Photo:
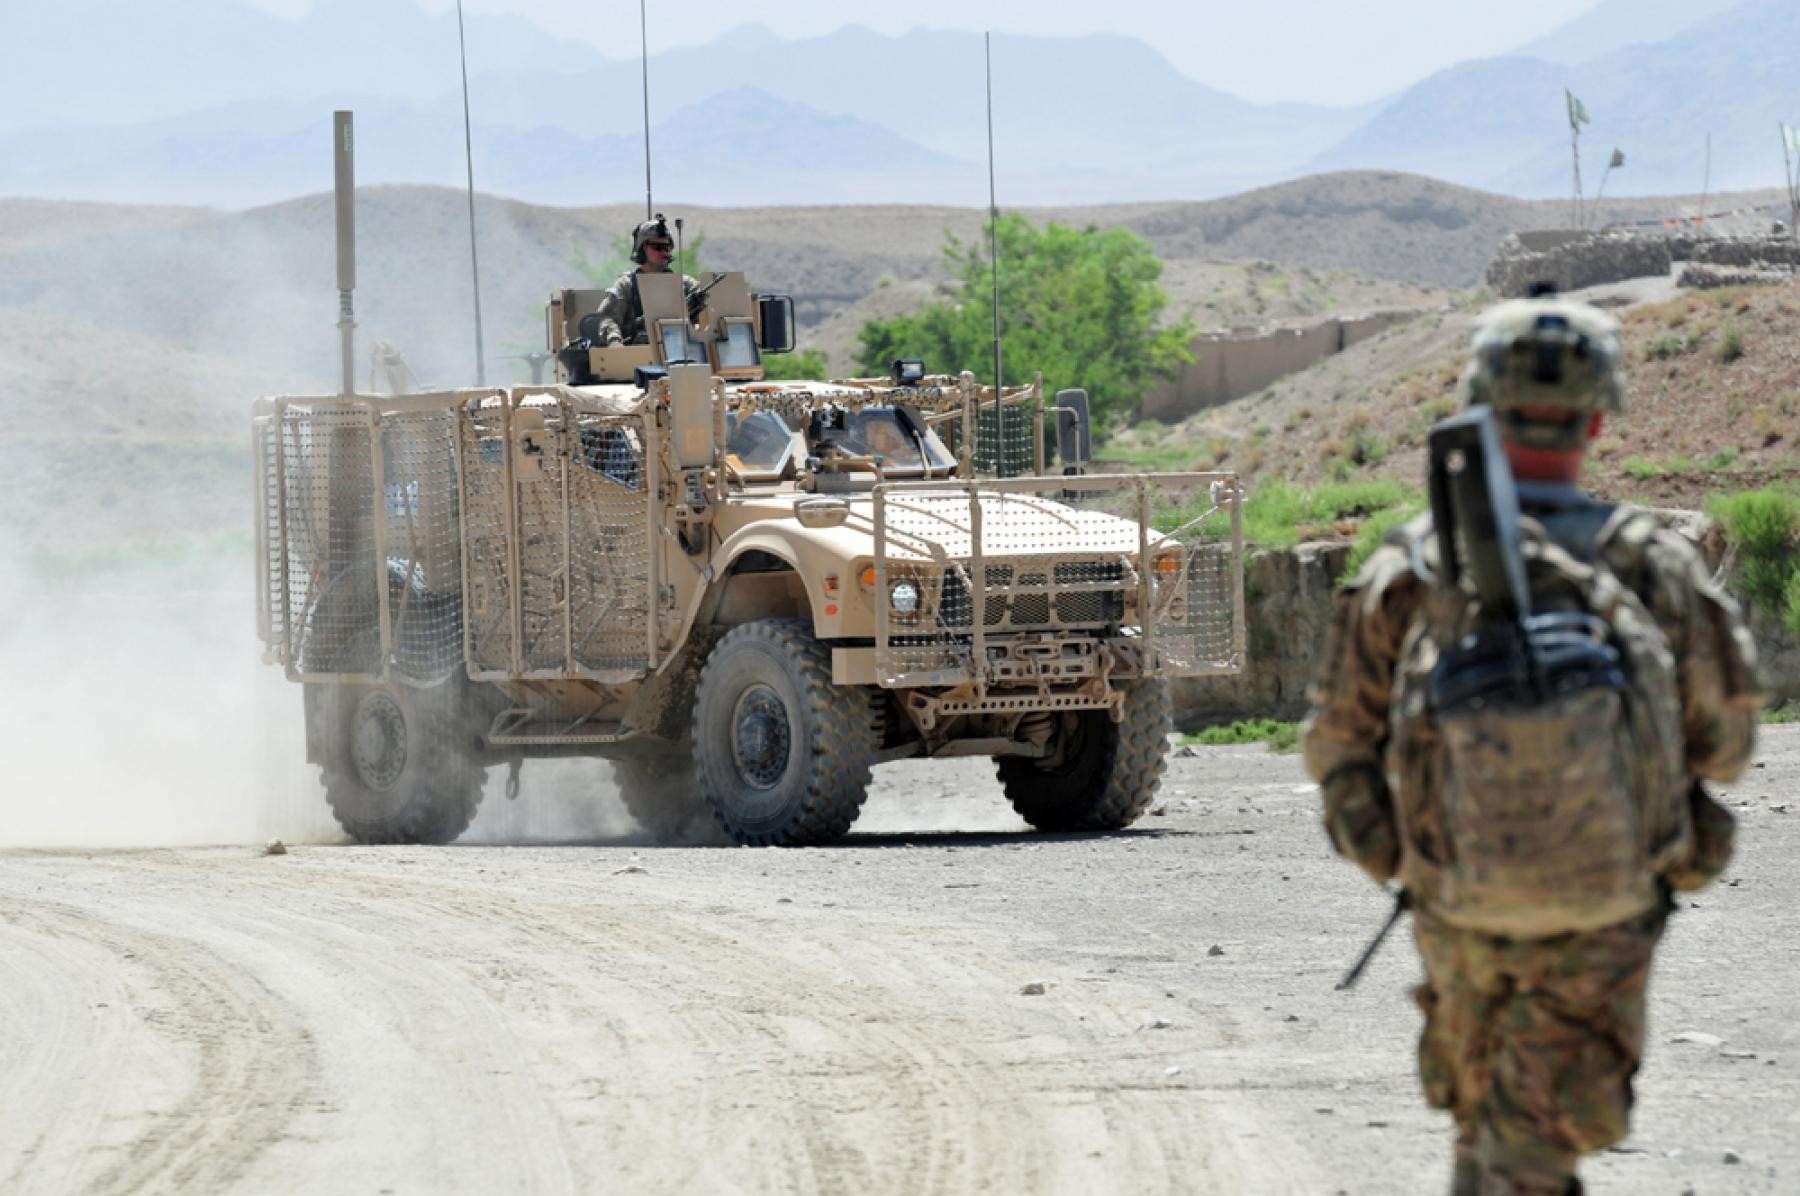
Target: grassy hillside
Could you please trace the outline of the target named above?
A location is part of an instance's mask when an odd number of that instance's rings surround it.
[[[1698,509],[1711,495],[1769,484],[1800,483],[1800,285],[1690,293],[1621,311],[1627,366],[1627,411],[1609,422],[1594,447],[1587,474],[1592,489],[1608,498]],[[1240,470],[1252,485],[1383,479],[1415,484],[1423,480],[1423,442],[1430,424],[1455,409],[1454,393],[1470,325],[1482,302],[1469,300],[1456,310],[1401,326],[1243,400],[1201,414],[1171,428],[1147,422],[1113,439],[1104,451],[1116,467],[1202,468],[1220,465]]]

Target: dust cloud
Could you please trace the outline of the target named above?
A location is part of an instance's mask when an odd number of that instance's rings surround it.
[[[317,767],[305,761],[301,687],[263,661],[255,629],[254,565],[247,555],[188,569],[147,569],[69,584],[33,582],[34,563],[11,554],[0,562],[0,724],[4,761],[0,847],[132,847],[345,841],[326,807]],[[518,798],[506,799],[506,768],[491,768],[480,814],[462,843],[634,842],[644,839],[616,799],[609,765],[597,760],[526,761]]]
[[[5,739],[6,814],[0,821],[0,847],[151,846],[252,841],[268,837],[316,838],[330,833],[320,808],[304,799],[299,738],[270,733],[282,722],[299,723],[298,694],[282,692],[278,674],[259,674],[248,560],[233,585],[221,565],[84,579],[75,584],[47,581],[16,556],[5,563],[5,637],[0,640],[0,725]]]
[[[305,750],[300,687],[262,659],[255,624],[250,408],[257,395],[334,392],[339,372],[329,194],[239,214],[194,212],[166,222],[145,210],[92,206],[78,229],[38,219],[39,207],[0,204],[0,271],[11,287],[0,298],[0,374],[13,380],[0,399],[0,639],[0,847],[121,847],[343,840]],[[399,234],[391,195],[375,202],[361,240],[357,376],[363,381],[375,339],[398,342],[425,378],[466,384],[466,304],[429,297],[456,294],[438,260]],[[466,842],[612,841],[638,833],[615,799],[609,766],[597,761],[527,763],[518,800],[505,799],[505,769],[493,769],[480,815]],[[495,322],[530,327],[527,305]]]

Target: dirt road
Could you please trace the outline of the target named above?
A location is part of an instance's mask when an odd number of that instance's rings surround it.
[[[986,1192],[1403,1193],[1438,1189],[1448,1130],[1418,1103],[1410,1067],[1412,950],[1399,935],[1352,994],[1331,985],[1384,913],[1384,898],[1326,853],[1297,763],[1252,748],[1206,749],[1175,762],[1160,812],[1119,837],[1034,837],[1001,806],[980,761],[884,768],[856,836],[831,850],[657,849],[628,843],[385,849],[303,844],[278,857],[247,847],[0,854],[0,1191],[49,1192]],[[1800,727],[1768,728],[1764,765],[1731,790],[1743,844],[1729,881],[1684,908],[1659,959],[1637,1135],[1589,1168],[1593,1193],[1782,1193],[1800,1190],[1800,914],[1791,877],[1800,844]]]

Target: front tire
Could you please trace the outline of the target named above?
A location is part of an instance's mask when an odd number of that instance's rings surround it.
[[[741,844],[791,846],[823,844],[842,837],[860,813],[878,748],[875,712],[867,689],[832,684],[829,650],[814,637],[809,623],[799,620],[764,620],[734,627],[712,649],[702,674],[693,722],[700,792],[725,830]]]
[[[316,694],[323,741],[322,770],[327,802],[341,827],[357,841],[370,844],[443,844],[455,840],[471,824],[482,796],[486,770],[479,762],[462,684],[453,681],[429,687],[413,687],[390,682],[370,685],[324,683]]]
[[[1010,803],[1022,818],[1040,831],[1119,831],[1133,822],[1150,806],[1165,770],[1171,719],[1166,681],[1146,678],[1128,687],[1122,703],[1122,721],[1115,723],[1104,709],[1069,712],[1059,718],[1060,755],[1051,764],[1012,756],[997,760],[999,777]]]

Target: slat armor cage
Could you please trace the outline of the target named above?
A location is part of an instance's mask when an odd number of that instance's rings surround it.
[[[889,688],[1007,684],[1004,654],[1020,636],[1039,638],[1046,656],[1060,633],[1134,652],[1143,670],[1173,677],[1239,672],[1246,658],[1240,488],[1231,474],[1192,473],[969,480],[883,484],[874,488],[877,680]],[[1098,665],[1081,659],[1082,644],[1066,640],[1058,647],[1071,680],[1089,675]],[[1043,659],[1032,672],[1045,677]]]
[[[608,683],[640,677],[655,665],[652,503],[657,467],[643,406],[556,387],[456,391],[419,395],[264,400],[257,405],[253,427],[258,496],[258,620],[266,657],[296,679],[442,681],[466,665],[472,678],[579,677]]]

